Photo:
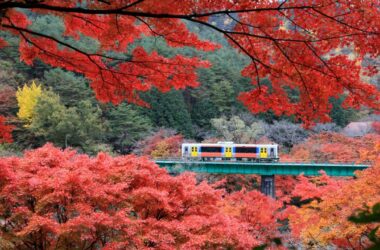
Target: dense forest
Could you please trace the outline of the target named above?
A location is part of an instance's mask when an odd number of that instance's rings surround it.
[[[16,1],[0,1],[0,249],[79,249],[84,250],[113,249],[378,249],[380,245],[380,163],[379,66],[379,6],[362,1],[302,1],[303,5],[296,1],[155,1],[147,0],[127,1]],[[180,158],[182,142],[214,143],[219,141],[279,145],[281,162],[365,164],[366,170],[354,172],[354,177],[332,177],[322,171],[315,177],[282,175],[274,175],[275,193],[273,198],[260,193],[260,175],[171,173],[155,164],[152,159]]]

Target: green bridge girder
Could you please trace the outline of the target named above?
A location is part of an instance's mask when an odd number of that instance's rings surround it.
[[[285,163],[279,162],[267,163],[247,162],[225,161],[193,161],[171,160],[155,160],[155,163],[161,167],[165,167],[170,173],[179,173],[187,171],[199,173],[226,174],[255,174],[264,176],[275,175],[299,175],[303,173],[306,176],[317,176],[321,170],[325,171],[328,176],[354,176],[354,172],[357,170],[363,170],[369,167],[368,165],[344,164],[322,163]]]

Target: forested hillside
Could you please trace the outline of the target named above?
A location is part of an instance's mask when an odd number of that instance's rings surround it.
[[[251,89],[250,79],[242,76],[241,72],[248,64],[249,58],[230,46],[224,37],[216,32],[199,25],[187,23],[188,27],[200,37],[214,42],[223,46],[211,52],[200,52],[190,47],[178,48],[168,47],[163,39],[144,37],[135,41],[130,48],[142,46],[148,51],[156,51],[167,58],[180,54],[187,56],[198,55],[212,64],[209,68],[198,69],[200,86],[183,90],[168,89],[164,92],[154,89],[142,94],[142,99],[149,105],[144,107],[126,102],[118,105],[104,103],[97,101],[88,81],[82,75],[59,68],[53,68],[37,60],[32,67],[19,61],[18,42],[17,38],[5,33],[1,35],[12,45],[1,50],[0,89],[2,114],[10,118],[10,122],[14,127],[14,144],[5,146],[9,151],[20,151],[27,148],[35,148],[43,145],[49,141],[60,147],[73,147],[83,152],[93,154],[101,150],[121,154],[137,151],[140,141],[162,129],[170,130],[172,135],[179,134],[186,140],[204,141],[214,138],[244,143],[255,142],[264,137],[273,142],[283,145],[286,151],[312,134],[322,131],[338,131],[349,123],[370,115],[371,111],[364,109],[359,112],[341,106],[345,95],[329,100],[332,106],[331,115],[332,121],[327,125],[318,125],[306,131],[293,116],[277,116],[270,111],[252,115],[237,98],[240,93]],[[60,37],[65,25],[59,18],[52,16],[35,16],[28,14],[33,21],[32,28],[37,31],[47,31],[49,35]],[[88,51],[95,51],[99,45],[96,41],[82,36],[75,44]],[[213,22],[220,26],[229,26],[228,19],[216,18]],[[27,91],[33,84],[39,88],[41,94],[37,96],[31,91]],[[261,85],[270,87],[272,83],[267,79],[261,79]],[[296,100],[299,94],[289,89],[289,94]],[[26,118],[22,113],[23,105],[29,108]]]

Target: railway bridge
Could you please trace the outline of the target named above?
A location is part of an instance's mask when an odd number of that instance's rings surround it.
[[[255,174],[261,176],[261,192],[274,198],[275,196],[275,188],[274,175],[298,175],[303,174],[306,176],[315,176],[320,175],[321,170],[325,171],[327,175],[336,177],[353,176],[356,170],[363,170],[369,167],[368,165],[362,165],[346,163],[345,164],[323,163],[295,163],[273,162],[260,163],[256,162],[218,161],[199,161],[176,159],[165,159],[161,160],[155,160],[155,163],[161,167],[165,167],[169,173],[180,173],[188,171],[198,173],[221,174]]]

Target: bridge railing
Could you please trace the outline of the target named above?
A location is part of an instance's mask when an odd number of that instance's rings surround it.
[[[345,165],[349,164],[356,165],[354,164],[365,165],[371,165],[374,163],[367,161],[345,161],[341,160],[341,161],[337,160],[323,161],[315,159],[310,159],[306,163],[304,159],[299,159],[283,160],[282,162],[281,157],[278,163],[282,163],[287,164],[285,163],[294,164],[341,164]],[[171,161],[192,162],[197,162],[201,161],[210,162],[210,160],[204,160],[197,158],[193,158],[171,157],[153,157],[155,158],[150,158],[154,161]],[[234,159],[228,160],[224,159],[222,160],[211,160],[211,162],[229,162],[248,163],[253,162],[255,161],[243,160],[238,160]]]

